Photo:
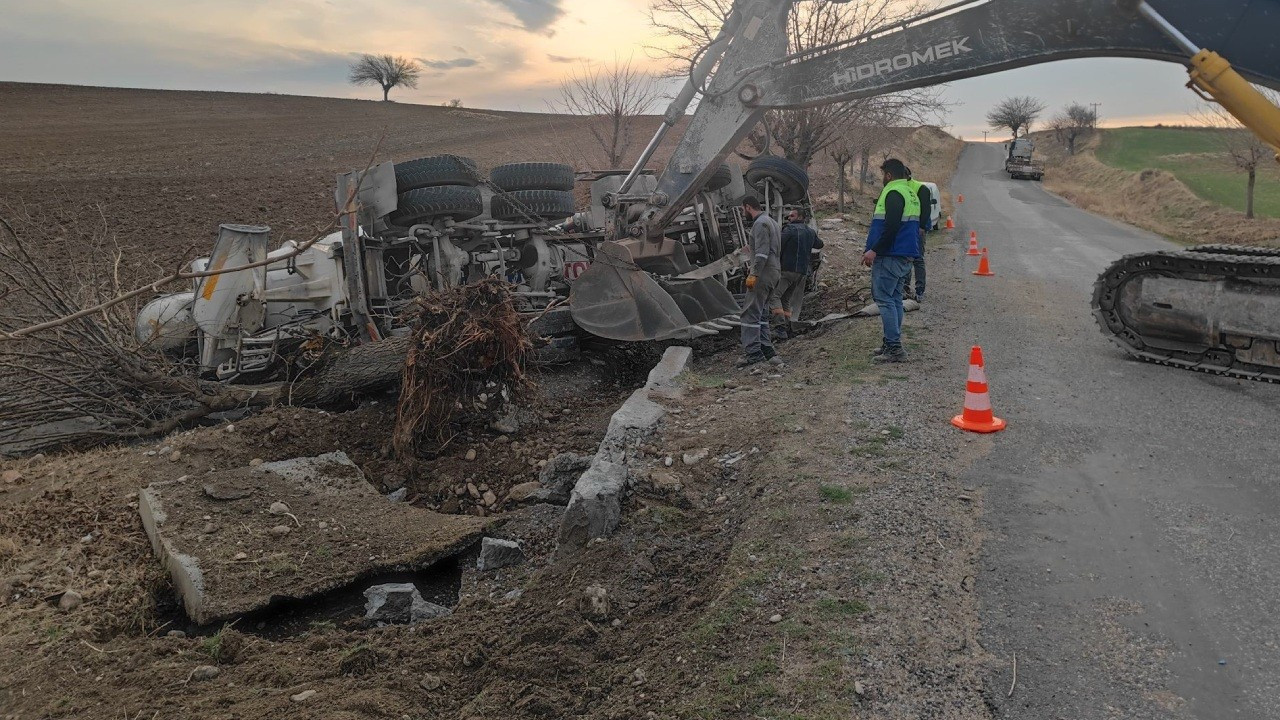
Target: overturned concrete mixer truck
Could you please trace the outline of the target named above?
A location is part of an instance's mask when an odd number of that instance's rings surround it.
[[[723,163],[663,233],[671,251],[649,264],[601,252],[601,244],[612,239],[620,199],[648,198],[656,189],[656,177],[648,171],[577,173],[568,165],[526,161],[494,167],[486,177],[468,157],[443,155],[381,165],[339,176],[335,195],[344,228],[306,244],[291,240],[272,250],[268,227],[223,224],[211,254],[191,264],[195,277],[190,290],[155,298],[137,317],[136,339],[153,347],[197,360],[201,374],[229,381],[254,381],[273,373],[304,344],[319,337],[352,345],[408,332],[404,311],[422,294],[496,276],[507,280],[520,310],[529,314],[533,330],[546,341],[537,356],[548,363],[574,359],[585,335],[621,341],[692,338],[735,328],[745,259],[739,252],[749,232],[739,203],[748,192],[764,198],[779,216],[785,207],[808,205],[805,171],[780,157],[761,156],[742,169],[735,163]],[[578,279],[597,263],[619,264],[616,282],[610,273],[585,296],[574,293]],[[590,184],[590,205],[577,212],[573,190],[577,183]]]

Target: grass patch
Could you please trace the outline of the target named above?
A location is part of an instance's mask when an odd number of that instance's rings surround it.
[[[854,494],[849,488],[834,485],[820,484],[818,488],[819,493],[823,500],[830,502],[843,504],[851,501]]]
[[[665,528],[670,527],[678,527],[686,523],[688,519],[687,514],[682,510],[674,506],[662,505],[653,505],[648,508],[650,517],[654,525]]]
[[[728,377],[721,374],[705,374],[693,372],[686,372],[684,376],[684,381],[687,386],[699,388],[722,388]]]
[[[1243,212],[1245,208],[1247,175],[1233,166],[1226,153],[1224,138],[1227,133],[1249,131],[1202,128],[1121,128],[1107,131],[1103,134],[1097,154],[1098,159],[1107,165],[1135,172],[1147,169],[1159,169],[1169,171],[1201,198]],[[1267,157],[1259,166],[1255,196],[1255,211],[1259,216],[1280,217],[1280,169]]]
[[[868,611],[869,607],[863,602],[859,600],[849,600],[825,597],[818,602],[818,609],[821,614],[830,618],[851,617],[856,617]]]
[[[877,438],[860,443],[854,446],[850,450],[851,453],[859,456],[879,458],[887,457],[890,453],[884,440]]]

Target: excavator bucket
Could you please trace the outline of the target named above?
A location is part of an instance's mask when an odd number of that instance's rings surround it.
[[[607,241],[598,246],[595,259],[590,268],[574,282],[570,297],[570,307],[574,321],[585,330],[600,337],[622,341],[690,339],[727,330],[736,325],[740,309],[732,294],[715,279],[681,279],[676,276],[694,269],[678,242],[670,254],[635,257],[625,244]]]

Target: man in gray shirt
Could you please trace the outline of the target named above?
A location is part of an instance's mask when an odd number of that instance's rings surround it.
[[[757,198],[747,196],[743,201],[743,211],[753,222],[750,235],[750,273],[746,281],[747,292],[741,316],[741,339],[745,355],[737,367],[744,367],[766,361],[781,366],[782,362],[772,344],[769,331],[769,314],[775,306],[781,311],[781,306],[776,295],[780,278],[781,231],[777,222],[765,212]]]

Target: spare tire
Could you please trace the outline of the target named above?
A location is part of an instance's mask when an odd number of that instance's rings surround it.
[[[439,155],[397,163],[394,167],[398,193],[404,193],[414,189],[449,185],[456,186],[475,186],[483,179],[472,159],[454,155]]]
[[[568,191],[573,190],[575,179],[573,167],[565,164],[542,162],[523,162],[497,166],[490,173],[490,181],[499,188],[505,191],[547,190]]]
[[[522,190],[494,195],[490,203],[491,216],[496,220],[507,222],[527,223],[533,220],[558,220],[566,218],[574,214],[575,210],[574,196],[571,192],[555,190]]]
[[[784,203],[795,203],[803,200],[808,190],[809,180],[807,173],[798,165],[784,158],[773,156],[759,156],[750,162],[744,176],[747,183],[753,186],[761,185],[767,177],[779,189]]]
[[[440,218],[449,218],[459,222],[482,214],[484,209],[482,197],[478,188],[466,186],[449,185],[414,189],[398,195],[398,209],[389,215],[388,219],[392,224],[403,227],[427,223]]]
[[[704,190],[708,192],[715,192],[729,185],[732,181],[732,170],[727,163],[719,166],[711,176],[704,186]]]

